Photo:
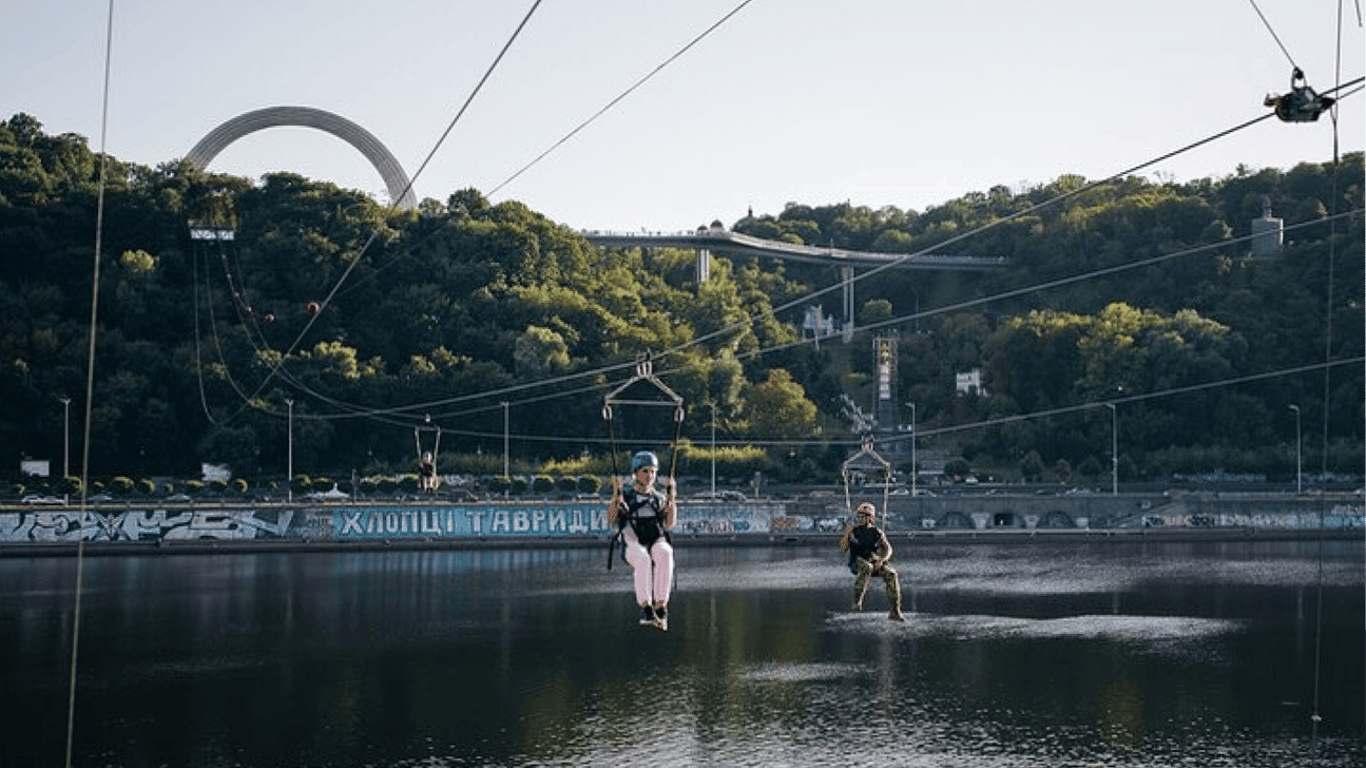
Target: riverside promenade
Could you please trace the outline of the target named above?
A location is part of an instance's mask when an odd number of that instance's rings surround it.
[[[602,499],[460,501],[423,500],[379,501],[343,500],[256,504],[218,500],[195,503],[138,503],[0,508],[0,556],[67,555],[79,547],[92,554],[169,553],[257,550],[411,548],[602,547],[611,534]],[[1347,538],[1364,534],[1362,495],[1351,493],[1187,493],[1042,495],[1005,493],[936,497],[888,496],[885,525],[892,540],[907,544],[1051,539],[1076,540],[1302,538],[1325,534]],[[841,532],[848,518],[844,497],[729,501],[682,500],[674,538],[703,546],[817,542]]]

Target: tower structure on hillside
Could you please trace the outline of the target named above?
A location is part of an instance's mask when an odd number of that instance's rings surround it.
[[[898,345],[896,336],[879,336],[874,338],[874,369],[875,391],[872,411],[879,430],[893,429],[898,422],[897,393],[897,368]]]
[[[1254,258],[1270,258],[1280,254],[1283,243],[1283,219],[1273,217],[1270,198],[1264,195],[1263,200],[1263,213],[1260,218],[1252,220],[1251,225],[1252,238],[1251,245],[1251,253]]]
[[[905,428],[901,423],[901,416],[898,381],[899,360],[897,335],[881,335],[874,338],[873,346],[874,362],[874,388],[872,410],[874,430],[879,452],[896,463],[908,460],[910,451],[909,441],[903,440]]]

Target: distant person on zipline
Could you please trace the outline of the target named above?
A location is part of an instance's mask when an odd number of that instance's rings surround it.
[[[890,543],[883,530],[876,525],[876,509],[872,503],[864,502],[857,507],[856,514],[859,524],[847,526],[839,542],[840,551],[848,553],[850,571],[856,576],[853,605],[853,610],[862,611],[866,588],[871,577],[878,576],[882,578],[890,607],[889,618],[898,621],[904,621],[901,609],[901,598],[898,573],[888,563],[893,551]]]
[[[664,482],[665,492],[654,487],[660,463],[654,453],[642,451],[633,455],[631,463],[633,483],[623,489],[619,478],[613,477],[613,495],[606,512],[608,523],[616,527],[624,549],[624,558],[633,569],[636,601],[641,610],[640,624],[668,630],[668,604],[673,584],[674,568],[674,554],[668,530],[676,523],[675,482],[671,476]]]
[[[418,470],[419,478],[419,490],[426,492],[435,492],[439,484],[439,479],[436,473],[436,467],[434,459],[430,452],[424,452],[420,458]]]

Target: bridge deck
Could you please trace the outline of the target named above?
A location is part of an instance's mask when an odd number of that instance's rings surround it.
[[[926,253],[918,254],[872,252],[803,245],[754,237],[724,230],[701,230],[694,232],[666,233],[624,233],[587,231],[581,233],[589,242],[598,247],[624,248],[643,247],[668,247],[705,250],[749,256],[761,256],[828,265],[840,265],[872,267],[893,265],[897,268],[948,271],[981,271],[1001,268],[1009,264],[1006,258],[958,256]]]

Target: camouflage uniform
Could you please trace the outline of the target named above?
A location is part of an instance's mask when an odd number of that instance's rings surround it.
[[[851,527],[840,540],[840,550],[849,554],[849,569],[856,576],[853,605],[854,611],[862,610],[864,597],[869,579],[875,575],[882,578],[890,608],[889,619],[904,620],[901,610],[901,599],[898,573],[888,562],[892,554],[892,547],[884,532],[874,524],[870,505],[860,505],[859,511],[861,519],[860,525]]]

